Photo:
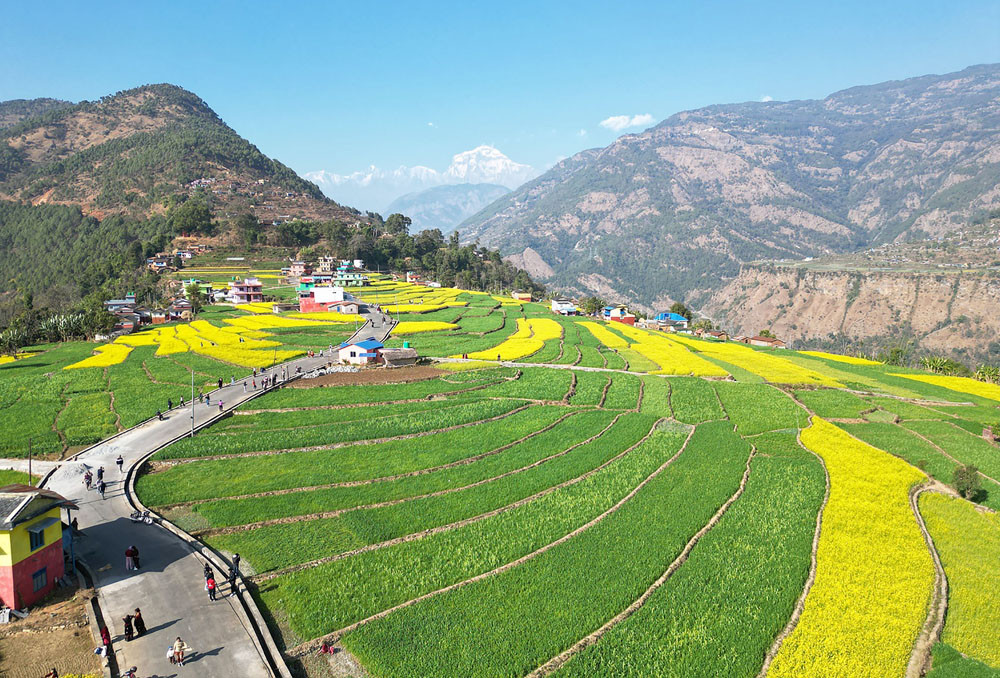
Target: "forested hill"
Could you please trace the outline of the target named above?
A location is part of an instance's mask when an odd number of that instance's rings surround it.
[[[570,289],[657,307],[674,298],[698,304],[738,274],[742,262],[767,259],[798,258],[850,251],[898,239],[937,237],[962,227],[1000,202],[1000,65],[983,65],[946,75],[935,75],[842,90],[821,100],[757,102],[715,106],[679,113],[641,133],[624,135],[606,148],[583,151],[489,206],[460,226],[462,236],[515,255],[543,280]]]
[[[59,108],[64,108],[72,106],[72,102],[48,98],[29,99],[19,99],[0,102],[0,131],[10,127],[28,118]]]
[[[169,203],[198,192],[205,196],[216,217],[251,212],[263,219],[285,217],[357,221],[357,212],[326,199],[316,185],[306,181],[285,165],[268,157],[226,125],[208,105],[193,93],[169,84],[147,85],[108,96],[98,101],[73,104],[51,100],[0,102],[0,130],[0,199],[80,205],[85,212],[99,217],[120,212],[139,217],[163,212]]]

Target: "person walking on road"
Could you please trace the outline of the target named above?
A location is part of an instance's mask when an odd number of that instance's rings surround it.
[[[220,399],[218,403],[219,411],[222,412],[223,412],[223,401]]]
[[[235,381],[234,376],[231,375],[230,382],[230,384],[231,386],[235,384]]]
[[[93,480],[93,476],[89,470],[84,473],[83,480],[87,491],[89,491],[91,488]]]
[[[230,592],[230,596],[237,595],[237,575],[235,570],[231,567],[228,574],[228,581]]]
[[[172,400],[168,398],[167,403],[167,409],[168,411],[172,409],[173,409],[173,405]]]
[[[214,572],[210,564],[206,563],[203,570],[204,575],[206,582],[210,578],[214,576]]]
[[[185,404],[183,395],[180,398],[179,407],[183,408]]]
[[[173,645],[173,659],[174,663],[180,666],[183,666],[185,652],[190,650],[186,643],[179,637],[177,637]]]
[[[238,553],[234,553],[232,561],[232,568],[235,573],[238,577],[239,574],[239,567],[241,558]]]
[[[120,453],[116,459],[116,463],[119,469],[120,473],[124,473],[123,467],[124,461],[123,457]]]
[[[103,481],[104,475],[104,471],[103,466],[99,466],[96,473],[96,477],[98,482],[99,482]]]
[[[218,387],[220,390],[223,386],[223,381],[221,377],[218,380]]]
[[[131,614],[126,614],[123,618],[124,636],[125,640],[129,642],[133,640],[134,636],[133,621]]]
[[[140,609],[136,607],[133,616],[132,614],[136,637],[140,637],[146,633],[146,627]]]
[[[247,385],[245,379],[242,383],[243,391],[245,394],[247,391]]]
[[[214,576],[210,576],[206,581],[205,585],[207,590],[210,601],[216,601],[216,587],[217,585]]]
[[[98,484],[97,488],[100,495],[103,501],[105,498],[106,484],[102,479]]]

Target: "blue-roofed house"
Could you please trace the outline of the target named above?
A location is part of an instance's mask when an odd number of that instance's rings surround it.
[[[350,364],[363,365],[375,363],[378,359],[381,351],[384,347],[382,343],[371,337],[363,340],[351,342],[343,342],[339,347],[338,352],[338,356],[341,363]]]
[[[677,331],[678,330],[687,330],[689,325],[688,319],[684,316],[680,314],[671,312],[661,312],[655,315],[655,320],[657,324],[662,329]]]

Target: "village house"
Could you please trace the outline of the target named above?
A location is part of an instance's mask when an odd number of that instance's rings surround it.
[[[698,329],[694,332],[696,336],[707,339],[712,339],[720,341],[728,341],[729,336],[726,332],[717,330]]]
[[[104,301],[103,304],[105,310],[111,313],[115,313],[121,310],[126,310],[130,311],[134,310],[137,305],[136,296],[134,292],[128,292],[123,299],[112,299]]]
[[[532,298],[531,293],[527,292],[519,291],[514,291],[511,295],[513,299],[514,299],[520,302],[531,302]]]
[[[54,492],[25,485],[16,484],[0,487],[0,601],[9,608],[20,609],[34,604],[49,594],[64,575],[64,535],[60,512],[61,508],[78,509],[77,505]]]
[[[675,331],[688,329],[689,323],[688,319],[683,315],[671,312],[661,312],[655,315],[655,321],[661,328]]]
[[[785,342],[779,339],[773,337],[753,336],[748,339],[746,342],[753,346],[775,348],[787,348]]]
[[[156,256],[147,258],[146,262],[149,269],[160,273],[175,270],[172,265],[173,259],[171,255],[164,253],[158,253]]]
[[[170,320],[191,320],[193,317],[193,308],[191,302],[184,298],[175,298],[166,309],[167,318]]]
[[[605,320],[619,322],[629,325],[635,325],[636,321],[636,316],[628,311],[627,307],[621,305],[617,306],[608,306],[603,309],[603,316]]]
[[[309,262],[301,261],[292,261],[289,268],[288,277],[297,279],[312,274],[312,266]]]
[[[246,278],[246,279],[228,282],[229,292],[226,299],[231,303],[236,304],[243,304],[263,302],[263,286],[259,279],[255,278]]]
[[[300,284],[298,288],[298,299],[300,312],[306,313],[330,311],[335,312],[357,314],[359,309],[359,303],[340,286],[318,286],[310,284]]]
[[[364,340],[352,342],[345,342],[340,345],[338,349],[338,356],[341,363],[349,364],[362,365],[372,364],[378,361],[380,351],[384,348],[382,343],[373,338],[369,338]]]
[[[573,301],[565,298],[555,298],[551,300],[551,308],[552,312],[566,316],[574,315],[578,315],[578,309]]]
[[[313,272],[321,274],[331,275],[336,271],[339,261],[339,260],[331,256],[322,256],[317,259],[317,264]]]
[[[331,281],[333,284],[346,287],[361,287],[370,285],[370,281],[367,275],[359,272],[345,272],[339,271],[332,276]]]

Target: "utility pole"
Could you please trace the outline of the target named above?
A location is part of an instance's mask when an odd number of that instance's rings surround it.
[[[31,470],[32,472],[32,440],[29,436],[28,443],[28,484],[29,486],[33,485]]]
[[[191,400],[190,398],[191,406],[191,437],[195,436],[194,435],[195,423],[195,413],[194,380],[194,371],[192,366],[191,371]]]

